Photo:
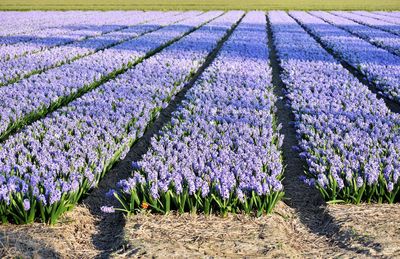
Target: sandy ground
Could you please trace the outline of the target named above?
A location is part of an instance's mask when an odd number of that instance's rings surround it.
[[[375,255],[400,258],[400,205],[390,205],[386,204],[376,205],[369,205],[365,204],[360,206],[346,205],[337,205],[328,207],[329,212],[337,222],[343,232],[348,234],[353,239],[359,243],[358,245],[363,244],[365,248],[369,248],[371,254]]]
[[[241,215],[229,215],[226,219],[216,216],[206,217],[202,215],[155,215],[144,213],[123,220],[123,232],[116,231],[115,235],[105,236],[110,246],[108,250],[98,245],[102,240],[99,224],[105,218],[92,216],[88,208],[80,206],[63,218],[63,222],[54,227],[38,224],[23,226],[0,226],[0,257],[5,258],[14,258],[18,256],[25,258],[104,258],[108,257],[123,258],[155,258],[183,258],[193,257],[200,258],[253,258],[257,257],[274,258],[387,258],[400,257],[400,205],[363,205],[359,206],[345,205],[327,206],[326,211],[335,221],[322,223],[320,228],[329,228],[329,224],[338,224],[338,231],[331,237],[314,232],[302,223],[298,213],[281,201],[272,215],[268,215],[258,218]],[[118,221],[118,215],[106,216]],[[116,228],[111,224],[110,229]]]
[[[115,254],[142,257],[179,257],[183,256],[206,257],[251,257],[288,258],[312,256],[321,256],[325,254],[326,240],[314,235],[301,225],[298,218],[293,215],[294,211],[282,203],[280,203],[274,214],[258,218],[240,215],[231,215],[227,218],[186,215],[179,216],[175,215],[171,217],[148,215],[139,215],[128,220],[125,230],[125,237],[129,246]],[[329,253],[342,256],[343,252],[338,249],[332,249]]]
[[[349,206],[333,206],[328,208],[334,219],[340,226],[337,236],[346,242],[345,246],[337,244],[334,240],[312,232],[303,225],[294,210],[281,203],[273,215],[256,218],[245,216],[231,216],[225,219],[214,217],[209,218],[189,215],[167,217],[139,215],[128,220],[125,230],[125,235],[129,245],[123,249],[116,255],[143,257],[172,257],[176,258],[184,256],[205,257],[243,257],[290,258],[338,258],[389,257],[400,256],[400,231],[399,206],[363,206],[359,207]]]

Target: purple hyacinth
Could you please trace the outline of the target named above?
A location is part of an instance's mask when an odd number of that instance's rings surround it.
[[[203,199],[213,194],[225,201],[236,196],[243,202],[254,190],[261,198],[282,191],[283,187],[279,179],[283,170],[280,148],[284,137],[273,129],[276,98],[272,90],[272,72],[269,66],[265,15],[261,12],[249,12],[225,43],[215,59],[187,93],[182,105],[174,112],[170,122],[151,142],[151,148],[134,167],[140,164],[140,172],[146,180],[148,195],[152,198],[157,199],[170,190],[176,195],[181,195],[186,191],[191,197],[200,192]],[[118,187],[125,193],[127,179],[119,183]]]
[[[29,199],[24,199],[23,202],[23,206],[25,211],[28,211],[29,210],[31,206],[30,207],[30,203]]]
[[[98,76],[99,70],[104,76],[126,63],[131,62],[164,45],[183,36],[188,32],[200,26],[200,28],[124,73],[102,85],[42,119],[26,127],[3,143],[5,149],[0,150],[0,161],[2,165],[2,181],[6,183],[6,192],[0,197],[7,205],[13,193],[26,192],[30,188],[34,191],[26,193],[29,197],[35,198],[44,206],[52,206],[64,197],[66,202],[75,202],[74,195],[96,186],[98,179],[115,159],[124,157],[135,140],[142,135],[157,110],[170,101],[170,97],[180,90],[190,80],[189,75],[203,64],[207,55],[214,49],[230,27],[243,15],[242,10],[224,13],[220,11],[194,12],[173,12],[146,26],[132,28],[131,33],[139,36],[149,30],[159,29],[145,35],[129,40],[104,51],[94,54],[62,67],[18,82],[20,88],[14,91],[18,94],[28,94],[32,101],[20,102],[17,106],[25,111],[15,111],[15,116],[24,116],[24,112],[30,113],[30,108],[21,106],[27,105],[32,108],[51,104],[50,99],[55,100],[61,96],[75,92]],[[135,175],[128,184],[144,183],[144,177]],[[26,91],[22,88],[30,89],[33,83],[49,89],[43,91],[38,89]],[[0,114],[2,119],[11,118],[11,114]],[[219,27],[212,32],[209,27]],[[198,45],[199,39],[204,40],[203,44]]]
[[[305,12],[294,11],[289,13],[309,30],[326,45],[336,53],[344,60],[356,69],[357,69],[370,81],[376,84],[386,96],[400,103],[400,88],[398,87],[400,83],[400,57],[374,45],[342,29],[330,24],[319,18]],[[396,30],[400,37],[400,25]],[[346,13],[351,16],[356,16],[356,14]]]
[[[367,63],[371,61],[374,65],[369,67],[377,73],[389,73],[389,69],[394,69],[393,78],[400,70],[396,67],[399,59],[386,51],[376,47],[363,40],[327,23],[315,16],[321,17],[332,23],[339,23],[350,30],[347,26],[354,25],[349,21],[338,19],[324,12],[311,12],[313,15],[303,12],[286,12],[273,11],[268,14],[271,24],[275,46],[283,72],[280,76],[287,87],[287,96],[290,101],[290,106],[295,115],[295,123],[301,156],[308,164],[307,176],[301,178],[308,186],[317,183],[316,188],[323,188],[334,195],[347,195],[344,187],[350,187],[355,183],[359,189],[365,184],[372,187],[386,184],[396,177],[395,185],[399,176],[390,167],[395,167],[400,159],[399,144],[400,116],[390,111],[382,100],[380,100],[353,76],[302,28],[299,23],[306,27],[313,34],[336,52],[343,55],[343,59]],[[388,68],[384,65],[380,66],[387,63],[394,64]],[[383,55],[371,55],[371,53],[383,53]],[[381,182],[381,174],[387,183]],[[326,199],[338,199],[332,196]],[[374,57],[379,59],[372,62]],[[387,78],[389,84],[391,79]]]
[[[107,213],[115,213],[115,210],[113,206],[102,206],[101,209],[102,212]]]

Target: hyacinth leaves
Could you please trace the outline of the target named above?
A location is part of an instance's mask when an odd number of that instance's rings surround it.
[[[400,185],[386,180],[382,173],[380,174],[376,183],[370,185],[360,177],[356,178],[352,178],[344,184],[344,182],[337,179],[331,174],[327,176],[320,174],[317,181],[312,181],[302,178],[309,184],[316,187],[320,192],[323,198],[329,203],[348,203],[359,204],[362,202],[372,203],[370,202],[381,203],[385,202],[391,204],[397,201],[398,195],[399,195]],[[312,175],[305,173],[309,177],[313,177]]]
[[[168,214],[172,211],[176,211],[179,213],[189,212],[194,214],[201,213],[208,215],[216,213],[224,217],[229,213],[243,213],[247,214],[256,213],[257,216],[261,216],[264,213],[271,213],[277,202],[283,197],[284,193],[280,191],[265,195],[259,195],[253,190],[248,197],[245,195],[239,199],[238,194],[233,192],[229,194],[228,198],[222,198],[215,184],[211,184],[211,190],[208,191],[207,195],[203,195],[200,190],[190,194],[189,187],[184,187],[182,191],[178,194],[172,185],[166,192],[160,193],[158,198],[154,198],[151,194],[151,186],[144,182],[138,183],[132,188],[121,191],[110,190],[109,196],[117,199],[121,207],[118,208],[103,206],[102,210],[108,213],[112,213],[116,211],[121,211],[129,215],[145,210],[157,213]],[[124,188],[125,182],[119,182],[117,187]]]

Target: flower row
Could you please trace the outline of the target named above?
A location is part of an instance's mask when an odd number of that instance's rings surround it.
[[[158,26],[172,23],[185,17],[186,19],[166,27],[159,30],[153,31],[156,25],[144,26],[138,26],[127,32],[132,39],[123,42],[114,46],[77,60],[73,62],[47,71],[43,73],[34,75],[28,78],[0,88],[0,136],[5,135],[12,130],[21,126],[27,122],[37,118],[73,99],[78,95],[86,92],[96,87],[102,82],[114,76],[116,71],[125,69],[139,62],[147,55],[158,50],[177,37],[181,36],[222,13],[218,11],[203,13],[202,15],[193,17],[191,12],[186,13],[181,16],[168,16],[155,22]]]
[[[60,46],[51,48],[29,55],[6,61],[0,61],[0,85],[4,85],[16,81],[21,78],[37,73],[43,72],[43,71],[91,54],[97,51],[120,43],[138,35],[138,30],[137,26],[155,30],[159,28],[162,24],[157,24],[153,22],[142,23],[148,20],[154,19],[154,15],[157,14],[158,19],[169,16],[169,13],[150,12],[139,15],[132,16],[117,25],[104,25],[97,29],[96,34],[102,33],[98,36],[87,37],[83,40],[79,41],[75,41],[70,44]],[[139,29],[140,33],[144,29]]]
[[[318,11],[310,12],[310,13],[332,24],[350,32],[372,43],[388,50],[400,56],[400,36],[395,35],[382,30],[377,29],[357,23],[351,20],[346,18],[333,15],[327,12]]]
[[[0,17],[2,25],[0,29],[0,44],[12,44],[21,41],[30,40],[29,34],[36,31],[45,30],[64,25],[78,25],[83,22],[88,23],[91,19],[100,14],[100,12],[2,12]]]
[[[344,30],[334,26],[326,22],[321,19],[304,12],[290,12],[290,15],[300,22],[305,27],[326,46],[348,63],[363,74],[368,80],[372,82],[381,90],[385,96],[400,103],[400,57],[393,54],[355,36]]]
[[[27,12],[28,16],[26,20],[18,20],[13,13],[9,14],[14,17],[9,25],[5,25],[0,28],[0,45],[1,47],[8,44],[17,44],[51,36],[56,37],[58,32],[63,33],[68,33],[72,35],[74,31],[78,32],[87,30],[87,33],[94,32],[100,29],[103,24],[111,22],[111,26],[117,25],[124,20],[129,19],[133,16],[137,16],[142,14],[145,12],[137,11],[117,11],[113,12],[48,12],[44,13],[38,12]]]
[[[379,99],[345,69],[330,55],[293,19],[286,12],[270,12],[269,16],[273,33],[274,42],[283,72],[281,77],[287,88],[291,107],[295,117],[295,123],[301,156],[306,160],[308,167],[304,181],[318,189],[326,200],[335,202],[340,201],[358,203],[362,201],[390,202],[399,201],[400,177],[400,116],[390,112],[383,101]],[[306,15],[297,12],[296,17]]]
[[[11,40],[11,44],[6,44],[0,45],[0,61],[4,62],[27,54],[34,53],[57,46],[66,44],[84,39],[88,37],[92,37],[119,27],[117,26],[121,19],[129,19],[130,15],[126,14],[121,17],[117,16],[111,16],[111,14],[106,14],[97,17],[98,19],[87,19],[78,18],[78,23],[74,25],[70,24],[61,25],[56,27],[47,28],[43,30],[37,30],[27,33],[2,37],[2,39],[6,41]],[[100,26],[109,21],[113,24],[109,26]]]
[[[48,29],[41,31],[36,31],[27,35],[18,35],[24,37],[24,40],[17,42],[13,44],[0,46],[0,60],[2,63],[30,54],[52,49],[54,47],[66,45],[77,42],[119,29],[126,27],[122,24],[136,20],[141,17],[139,16],[156,17],[157,13],[151,12],[147,13],[139,12],[134,13],[124,13],[119,16],[113,16],[110,14],[102,16],[96,17],[98,19],[91,19],[90,24],[86,25],[84,23],[77,25],[66,25]]]
[[[393,12],[377,11],[372,13],[377,14],[381,15],[379,16],[389,17],[400,18],[400,12],[392,11]]]
[[[54,223],[62,213],[72,208],[82,195],[94,186],[115,161],[126,154],[130,147],[144,132],[149,123],[158,113],[189,80],[194,71],[198,69],[212,50],[216,47],[219,41],[244,13],[232,10],[198,29],[131,69],[104,84],[44,118],[27,127],[2,144],[0,155],[1,170],[0,189],[0,215],[3,221],[11,220],[16,223],[26,223],[38,219],[44,222]],[[174,29],[169,31],[170,38],[182,36],[185,30],[181,29],[179,33],[174,33]],[[197,25],[176,25],[188,31]],[[166,40],[166,33],[156,36],[161,40]],[[199,18],[196,23],[203,23]]]
[[[350,19],[356,22],[379,29],[399,35],[400,35],[400,26],[397,25],[390,22],[387,22],[383,20],[365,16],[354,13],[339,11],[334,11],[333,14]]]
[[[249,12],[243,19],[223,46],[215,59],[187,93],[184,102],[173,115],[171,120],[151,142],[151,147],[139,162],[134,162],[135,169],[131,178],[120,181],[117,185],[117,191],[112,190],[107,194],[112,195],[120,201],[121,210],[129,214],[149,205],[151,210],[155,212],[167,213],[171,210],[196,212],[201,211],[208,214],[215,210],[224,215],[229,212],[257,212],[258,216],[265,212],[269,213],[283,194],[282,185],[280,180],[283,169],[280,148],[283,138],[277,131],[278,127],[274,117],[276,97],[273,95],[267,45],[266,21],[265,12]],[[112,213],[116,208],[104,206],[101,210]]]
[[[363,16],[369,17],[372,18],[379,20],[386,21],[384,22],[395,24],[400,24],[400,18],[399,16],[395,17],[387,16],[388,15],[383,15],[379,13],[368,12],[364,11],[354,11],[353,13]],[[399,27],[397,27],[399,33]]]

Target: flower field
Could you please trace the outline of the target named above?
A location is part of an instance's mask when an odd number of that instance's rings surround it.
[[[273,213],[277,205],[291,196],[291,188],[286,189],[287,175],[292,174],[288,169],[295,158],[288,155],[294,152],[302,162],[293,183],[306,192],[315,189],[327,203],[399,203],[400,196],[400,12],[290,11],[120,11],[100,12],[94,11],[36,12],[0,12],[0,175],[0,218],[2,223],[23,224],[37,222],[55,224],[91,195],[111,170],[131,152],[135,152],[138,142],[147,137],[149,142],[140,158],[130,161],[131,167],[125,175],[101,187],[106,190],[107,200],[98,206],[104,214],[120,212],[130,215],[145,211],[157,214],[184,213],[227,216],[234,213],[256,216]],[[291,122],[282,123],[282,102],[291,115]],[[296,142],[291,148],[284,142],[292,138]],[[292,137],[287,129],[293,129]]]

